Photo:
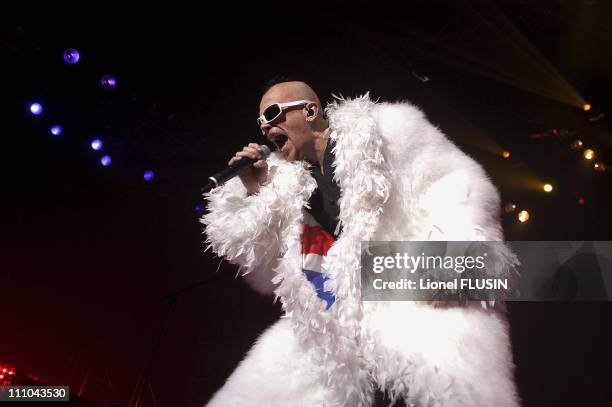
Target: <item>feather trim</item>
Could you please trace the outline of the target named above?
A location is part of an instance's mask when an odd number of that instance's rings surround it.
[[[258,194],[246,197],[246,190],[239,179],[235,178],[206,194],[205,198],[209,201],[208,212],[200,220],[205,226],[207,248],[228,261],[239,266],[240,272],[254,289],[263,294],[271,294],[276,286],[271,281],[274,275],[273,270],[278,264],[278,260],[287,249],[286,244],[292,240],[287,236],[292,226],[301,219],[301,209],[316,187],[316,183],[302,162],[290,163],[273,153],[268,160],[269,168],[269,181],[261,187]]]

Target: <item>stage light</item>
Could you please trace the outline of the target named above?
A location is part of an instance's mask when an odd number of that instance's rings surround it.
[[[509,151],[503,151],[502,156],[505,158],[509,158],[511,154],[510,153]]]
[[[509,202],[504,207],[505,212],[507,213],[511,213],[515,211],[516,209],[516,204]]]
[[[63,130],[61,126],[59,125],[53,125],[50,129],[50,133],[55,136],[59,136],[61,135]]]
[[[98,151],[102,149],[103,145],[102,141],[98,139],[95,139],[91,141],[90,145],[93,150]]]
[[[4,375],[2,374],[0,374],[0,379],[4,379]]]
[[[5,368],[3,368],[2,371],[2,373],[6,373],[7,369]]]
[[[116,78],[112,75],[105,75],[101,78],[100,83],[102,87],[102,88],[108,91],[113,90],[116,86]]]
[[[33,115],[37,115],[36,116],[41,114],[43,110],[43,106],[39,103],[32,103],[30,106],[30,111]]]
[[[143,175],[144,180],[148,182],[152,181],[154,178],[154,172],[150,170],[146,171],[145,171]]]
[[[585,203],[585,199],[581,197],[578,200],[578,204],[580,205],[584,205]]]
[[[594,164],[594,170],[600,172],[604,172],[606,169],[605,164],[601,162],[598,162]]]
[[[104,166],[108,166],[112,163],[112,159],[109,155],[105,155],[100,159],[100,163]]]
[[[577,139],[573,141],[570,146],[572,150],[578,150],[583,147],[583,143],[581,140]]]
[[[591,109],[591,105],[587,103],[588,104],[584,104],[583,106],[583,109],[585,112],[590,110]]]
[[[65,50],[63,56],[65,62],[71,65],[73,65],[79,62],[80,58],[80,54],[78,50],[70,48],[70,49]]]
[[[525,210],[523,210],[519,212],[517,217],[520,222],[523,223],[527,222],[529,220],[530,216],[529,212]]]
[[[194,208],[197,214],[203,214],[204,212],[204,207],[200,205],[196,205],[198,206],[194,206],[196,207]]]
[[[10,371],[9,374],[10,375],[14,375],[15,374],[14,371]]]
[[[593,160],[595,157],[595,151],[591,149],[585,149],[583,153],[584,158],[588,160]]]
[[[548,193],[552,191],[553,190],[553,186],[550,184],[547,184],[543,185],[543,190]]]

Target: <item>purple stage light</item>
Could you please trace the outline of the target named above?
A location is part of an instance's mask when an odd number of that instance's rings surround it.
[[[50,129],[50,133],[54,136],[59,136],[61,135],[63,130],[61,126],[59,125],[53,125]]]
[[[80,54],[78,50],[70,48],[70,49],[65,50],[63,56],[65,62],[71,65],[73,65],[79,62],[80,58]]]
[[[95,139],[91,141],[90,145],[93,150],[98,151],[102,149],[103,145],[102,141],[98,139]]]
[[[112,159],[110,156],[106,155],[100,159],[100,163],[104,166],[108,166],[112,163]]]
[[[195,212],[198,214],[203,214],[205,209],[204,208],[204,207],[200,205],[196,205],[198,206],[195,206]]]
[[[108,91],[113,90],[116,86],[116,82],[117,84],[116,78],[112,75],[105,75],[101,78],[100,83],[103,89]]]
[[[143,177],[145,181],[149,182],[153,180],[154,178],[154,172],[150,170],[148,170],[144,172]]]
[[[41,114],[43,110],[43,108],[41,104],[39,103],[32,103],[30,106],[30,111],[32,114],[37,116]]]

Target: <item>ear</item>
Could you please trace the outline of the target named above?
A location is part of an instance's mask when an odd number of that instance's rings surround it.
[[[306,118],[307,121],[311,121],[315,120],[318,115],[319,111],[319,108],[317,104],[313,102],[312,102],[305,106]]]

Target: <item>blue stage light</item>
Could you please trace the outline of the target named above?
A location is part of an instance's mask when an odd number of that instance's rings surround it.
[[[53,125],[50,129],[50,133],[54,136],[59,136],[61,135],[63,130],[61,126],[59,125]]]
[[[71,65],[73,65],[79,62],[80,58],[80,54],[78,50],[70,48],[70,49],[65,50],[63,56],[65,62]]]
[[[154,172],[150,170],[148,170],[144,172],[143,177],[145,181],[149,182],[153,180],[154,178]]]
[[[95,139],[91,141],[90,145],[93,150],[98,151],[102,149],[103,145],[102,141],[98,139]]]
[[[108,166],[112,163],[112,159],[110,156],[106,155],[100,159],[100,163],[104,166]]]
[[[100,83],[102,87],[102,88],[108,91],[113,90],[116,86],[117,82],[115,77],[112,75],[105,75],[101,78]]]
[[[196,205],[198,206],[195,206],[195,212],[198,214],[203,214],[205,210],[206,209],[202,206],[200,205]]]
[[[39,103],[32,103],[30,106],[30,112],[34,115],[39,115],[41,114],[43,110],[43,106]]]

